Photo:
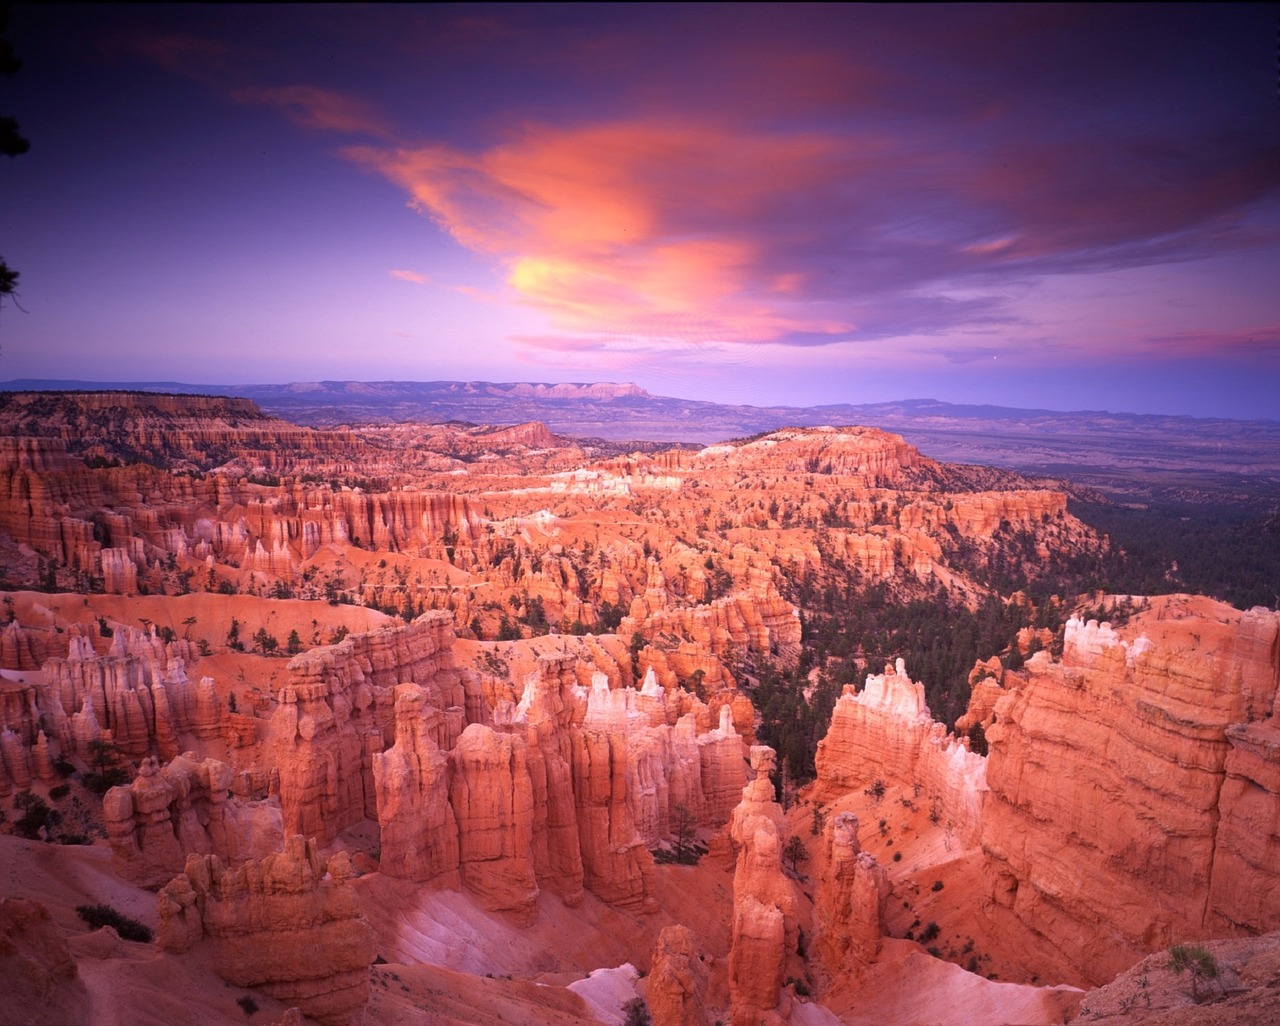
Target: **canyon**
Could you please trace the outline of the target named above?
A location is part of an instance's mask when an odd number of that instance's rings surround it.
[[[794,427],[697,448],[621,447],[562,436],[535,422],[497,427],[406,422],[306,428],[266,415],[248,398],[121,393],[7,393],[0,404],[0,750],[6,1022],[214,1022],[358,1024],[531,1022],[696,1024],[983,1023],[1137,1022],[1151,993],[1125,975],[1141,964],[1169,1007],[1211,1013],[1180,990],[1160,953],[1182,944],[1216,945],[1223,1001],[1271,1001],[1264,965],[1280,927],[1280,613],[1191,595],[1115,596],[1080,586],[1104,573],[1114,546],[1070,513],[1065,494],[1001,469],[936,462],[893,433],[861,426]],[[938,631],[968,636],[977,638],[959,675],[944,673]],[[944,610],[908,655],[901,610]],[[79,909],[105,904],[149,933],[87,922]]]

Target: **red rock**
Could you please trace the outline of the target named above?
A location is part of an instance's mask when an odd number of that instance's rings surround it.
[[[380,869],[387,875],[423,881],[441,878],[447,885],[457,886],[459,861],[458,825],[449,802],[448,760],[432,736],[444,714],[427,706],[424,690],[414,683],[396,686],[396,742],[389,750],[372,755],[381,841]]]
[[[177,952],[197,936],[207,938],[215,971],[233,986],[258,987],[271,996],[296,1006],[324,1026],[358,1026],[369,994],[369,967],[375,953],[373,932],[359,912],[353,890],[348,883],[351,863],[344,852],[325,860],[318,855],[314,844],[294,835],[279,853],[229,869],[215,856],[189,855],[184,874],[165,887],[158,900],[160,945]]]
[[[860,969],[873,961],[879,952],[885,930],[885,907],[891,892],[887,873],[870,854],[860,850],[857,818],[850,813],[840,813],[827,823],[822,838],[825,854],[825,862],[815,901],[818,952],[828,972],[835,976]]]
[[[536,904],[539,892],[532,857],[533,821],[533,794],[526,760],[527,746],[523,737],[498,732],[477,723],[466,728],[448,757],[451,769],[450,802],[458,821],[461,881],[487,909],[514,912],[521,921],[530,922],[537,916]]]

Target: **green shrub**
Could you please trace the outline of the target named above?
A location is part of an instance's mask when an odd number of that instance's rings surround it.
[[[122,914],[107,904],[77,906],[76,911],[80,918],[93,929],[109,926],[113,927],[122,939],[147,943],[152,940],[153,932],[149,927]]]

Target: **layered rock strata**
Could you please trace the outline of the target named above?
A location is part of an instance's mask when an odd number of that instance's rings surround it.
[[[1280,922],[1280,868],[1275,810],[1280,807],[1275,708],[1280,661],[1280,615],[1259,609],[1242,614],[1218,603],[1174,597],[1153,600],[1153,610],[1131,622],[1123,637],[1105,624],[1068,622],[1060,664],[1041,654],[1028,662],[1028,682],[996,703],[987,776],[990,791],[983,818],[987,911],[998,929],[1030,930],[1060,954],[1059,972],[1095,984],[1111,977],[1139,955],[1186,939],[1259,931]]]

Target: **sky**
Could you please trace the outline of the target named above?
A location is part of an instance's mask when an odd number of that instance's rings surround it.
[[[877,402],[913,398],[1026,407],[1280,419],[1280,118],[1274,5],[453,5],[428,6],[12,6],[6,35],[23,67],[0,83],[0,115],[15,117],[31,151],[0,159],[0,257],[21,274],[17,303],[0,308],[0,377],[240,384],[324,380],[629,381],[658,394],[755,405]]]

